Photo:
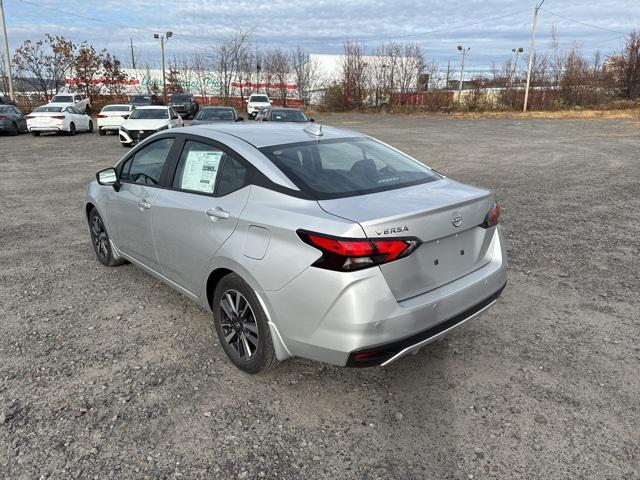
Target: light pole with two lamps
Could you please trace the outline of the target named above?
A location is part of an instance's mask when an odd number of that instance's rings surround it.
[[[468,53],[471,47],[464,48],[464,46],[460,45],[457,46],[458,51],[460,51],[462,55],[461,63],[461,67],[459,87],[459,91],[458,102],[460,103],[462,99],[463,82],[464,74],[464,67],[466,54]]]
[[[163,93],[163,102],[166,103],[166,85],[165,62],[165,51],[164,47],[165,43],[168,39],[172,37],[173,33],[170,31],[168,31],[164,34],[154,34],[154,38],[159,39],[161,44],[162,66]]]

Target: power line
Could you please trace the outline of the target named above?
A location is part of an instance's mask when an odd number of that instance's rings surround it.
[[[584,22],[568,17],[561,15],[546,9],[542,8],[543,11],[551,15],[571,22],[585,26],[609,32],[616,33],[627,36],[628,32],[623,32],[591,24]]]

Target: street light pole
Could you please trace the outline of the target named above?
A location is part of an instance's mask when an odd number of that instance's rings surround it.
[[[510,84],[513,84],[514,82],[517,71],[517,66],[519,54],[524,52],[524,50],[521,46],[520,48],[513,48],[512,51],[515,55],[515,60],[513,70],[511,77]]]
[[[536,0],[536,5],[534,9],[534,14],[532,24],[531,45],[529,53],[529,58],[527,76],[526,87],[523,108],[523,112],[527,112],[528,103],[528,99],[530,86],[531,72],[532,72],[533,60],[535,56],[535,36],[537,20],[538,13],[544,2],[544,0],[542,0],[538,5]]]
[[[461,67],[459,87],[459,93],[458,102],[461,103],[463,86],[464,72],[465,57],[467,52],[469,51],[471,47],[469,47],[465,49],[462,45],[458,45],[457,48],[462,54]]]
[[[154,38],[160,39],[161,46],[162,64],[162,73],[163,95],[163,102],[166,103],[166,84],[165,61],[165,50],[164,46],[166,41],[174,35],[171,31],[167,31],[164,35],[162,34],[154,34]]]
[[[0,18],[2,22],[4,41],[4,57],[6,65],[7,73],[7,78],[9,90],[9,95],[11,100],[15,101],[14,91],[13,86],[12,71],[10,58],[9,53],[9,45],[7,32],[4,11],[3,2],[4,1],[0,0]]]

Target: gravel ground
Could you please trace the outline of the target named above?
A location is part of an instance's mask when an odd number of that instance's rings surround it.
[[[336,115],[318,119],[379,136],[454,178],[493,189],[503,207],[503,225],[510,251],[510,282],[501,300],[479,319],[425,349],[386,368],[351,370],[300,360],[289,361],[265,376],[242,375],[227,361],[211,327],[211,317],[189,301],[131,265],[108,270],[94,259],[83,211],[84,187],[97,170],[111,166],[124,152],[115,137],[94,135],[0,138],[0,477],[10,479],[200,478],[459,479],[495,477],[509,479],[640,479],[640,332],[639,323],[640,221],[640,125],[630,121],[535,120],[422,118],[406,116]]]

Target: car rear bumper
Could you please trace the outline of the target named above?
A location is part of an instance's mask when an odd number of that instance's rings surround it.
[[[116,121],[110,121],[98,120],[98,125],[97,125],[99,129],[113,131],[118,131],[123,121],[118,122]]]
[[[412,298],[398,302],[391,291],[379,268],[371,268],[350,273],[336,272],[310,267],[292,281],[283,289],[273,292],[264,291],[260,293],[287,349],[292,355],[343,366],[363,366],[386,365],[441,337],[479,314],[496,301],[506,283],[506,250],[500,232],[496,229],[490,246],[491,258],[489,262],[477,270],[444,285]],[[358,353],[376,353],[369,356]]]
[[[63,130],[61,127],[49,126],[32,126],[28,127],[29,132],[39,132],[43,133],[52,132],[59,132]]]

